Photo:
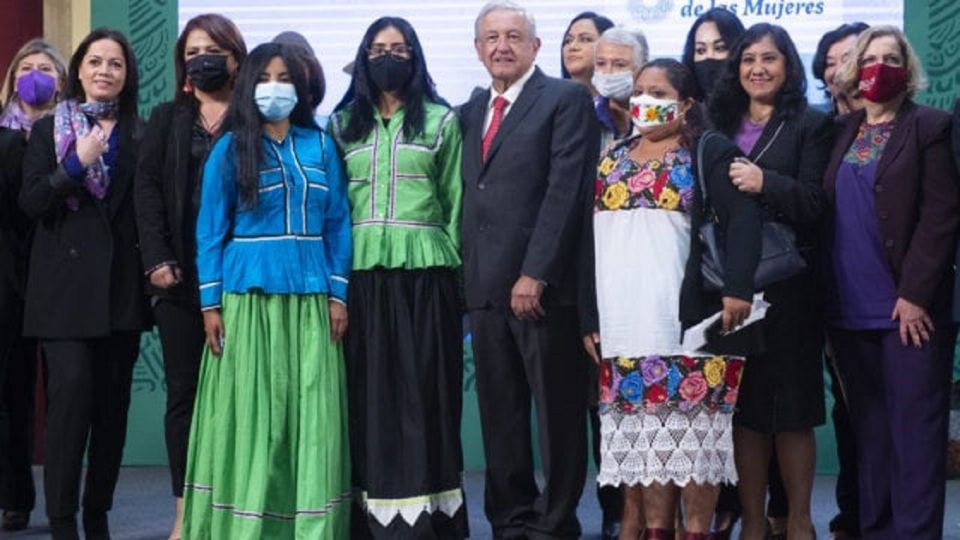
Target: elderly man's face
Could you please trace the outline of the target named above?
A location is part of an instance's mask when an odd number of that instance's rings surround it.
[[[479,58],[495,81],[501,83],[505,88],[522,77],[532,66],[540,46],[540,40],[531,34],[528,23],[522,14],[513,10],[499,9],[487,13],[480,22],[478,35],[475,39],[475,46]]]

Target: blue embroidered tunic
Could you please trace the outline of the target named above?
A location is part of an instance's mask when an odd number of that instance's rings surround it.
[[[258,205],[251,210],[239,203],[236,179],[235,153],[232,147],[232,133],[226,133],[213,147],[204,167],[199,212],[196,229],[201,308],[206,309],[219,308],[223,292],[242,293],[257,289],[267,293],[294,294],[329,294],[332,299],[345,302],[352,254],[350,214],[342,168],[335,144],[327,133],[313,128],[291,126],[286,138],[279,142],[263,135],[264,156],[260,163]]]

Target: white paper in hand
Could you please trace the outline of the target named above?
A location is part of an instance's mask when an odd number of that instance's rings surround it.
[[[682,346],[685,351],[692,352],[698,351],[707,345],[707,331],[722,315],[722,310],[708,317],[685,331],[682,340]],[[770,304],[764,300],[762,291],[754,295],[750,314],[741,325],[735,328],[734,333],[757,321],[764,319]]]

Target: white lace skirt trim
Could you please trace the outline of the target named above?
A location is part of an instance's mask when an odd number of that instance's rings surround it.
[[[625,414],[612,410],[601,414],[600,441],[601,467],[596,481],[602,486],[667,484],[672,483],[681,487],[692,481],[698,484],[716,485],[723,483],[735,483],[737,479],[733,450],[732,431],[732,414],[702,409],[690,412],[664,408],[656,414],[639,413]]]
[[[460,487],[448,491],[401,499],[377,499],[369,498],[366,492],[361,493],[366,510],[385,528],[399,514],[408,525],[413,526],[421,514],[425,513],[432,514],[439,511],[452,518],[463,504],[463,491]]]

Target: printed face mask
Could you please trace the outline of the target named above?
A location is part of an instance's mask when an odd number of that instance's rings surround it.
[[[874,103],[884,103],[898,96],[906,90],[909,74],[905,67],[891,66],[881,62],[860,68],[859,92],[862,97]]]
[[[634,124],[637,128],[647,128],[660,126],[676,120],[679,116],[679,105],[676,100],[660,99],[644,94],[643,95],[635,96],[630,99],[630,103],[631,117]]]
[[[257,84],[255,91],[255,101],[262,116],[272,122],[278,121],[289,116],[298,101],[296,90],[293,84],[280,82],[264,82]]]
[[[38,70],[33,70],[17,79],[16,86],[17,94],[22,102],[34,107],[38,107],[47,104],[54,97],[56,90],[56,79],[51,75]]]
[[[633,71],[624,71],[613,73],[604,73],[596,72],[592,78],[592,83],[601,96],[617,101],[623,102],[628,100],[632,92],[633,84]]]
[[[193,57],[185,63],[185,71],[192,84],[198,89],[204,92],[214,92],[221,89],[231,77],[227,65],[227,58],[225,55],[213,54],[206,54]]]

